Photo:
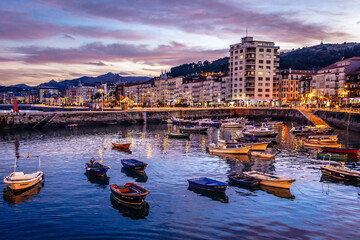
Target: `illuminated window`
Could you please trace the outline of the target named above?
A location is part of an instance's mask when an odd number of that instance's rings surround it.
[[[258,75],[263,75],[263,72],[258,72]]]

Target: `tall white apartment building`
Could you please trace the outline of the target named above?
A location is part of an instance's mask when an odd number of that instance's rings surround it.
[[[262,41],[256,41],[251,37],[247,36],[242,39],[241,43],[234,44],[230,46],[230,51],[229,70],[231,81],[232,96],[232,101],[236,104],[244,103],[248,105],[269,105],[270,101],[274,106],[274,102],[278,100],[277,91],[274,91],[274,85],[277,86],[279,61],[279,48],[274,42]]]

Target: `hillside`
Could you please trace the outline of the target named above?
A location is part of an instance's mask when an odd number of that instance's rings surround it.
[[[315,46],[298,49],[287,52],[280,55],[280,69],[287,69],[289,68],[303,70],[318,70],[344,58],[348,58],[356,56],[360,56],[360,44],[356,43],[344,43],[342,44],[320,44]],[[177,76],[189,76],[212,72],[228,72],[229,63],[228,65],[229,57],[224,57],[210,63],[207,59],[203,62],[183,64],[172,68],[168,75],[176,77]]]

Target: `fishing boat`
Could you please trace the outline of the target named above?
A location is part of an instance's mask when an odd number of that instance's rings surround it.
[[[86,163],[85,165],[86,173],[88,174],[92,174],[100,176],[104,176],[106,173],[106,172],[111,168],[99,162],[96,162],[94,158],[91,158],[89,163]]]
[[[344,167],[339,167],[327,165],[328,166],[321,166],[321,168],[322,174],[336,178],[341,179],[352,182],[360,183],[360,172],[348,169],[342,168]]]
[[[256,152],[252,151],[251,150],[250,155],[256,157],[266,158],[270,159],[275,158],[275,155],[277,154],[269,154],[262,152]]]
[[[3,182],[13,191],[17,192],[25,190],[30,188],[43,181],[44,177],[44,173],[40,170],[40,157],[38,157],[39,163],[39,171],[30,174],[26,174],[23,172],[16,172],[16,163],[18,158],[15,158],[14,171],[9,175],[5,177],[4,178]]]
[[[346,155],[348,154],[339,154],[323,153],[317,153],[317,159],[322,160],[346,160],[348,156]]]
[[[251,177],[247,177],[236,173],[235,173],[228,175],[228,176],[230,183],[236,184],[238,185],[242,185],[250,187],[259,186],[260,182],[260,180],[255,179]]]
[[[139,205],[143,204],[146,197],[149,193],[149,191],[144,188],[141,187],[134,183],[127,183],[124,185],[120,185],[114,184],[110,185],[111,192],[113,197],[118,201],[128,204],[135,205]]]
[[[242,144],[246,147],[250,147],[252,151],[265,151],[268,146],[271,143],[269,142],[251,142],[247,143],[244,143]]]
[[[308,142],[311,143],[326,144],[331,143],[329,144],[333,143],[337,143],[338,139],[336,138],[330,138],[328,139],[308,139]]]
[[[337,153],[350,154],[357,154],[359,150],[358,148],[344,148],[328,147],[326,146],[321,148],[323,152]]]
[[[341,146],[341,144],[335,143],[323,143],[321,142],[313,143],[305,141],[303,145],[304,147],[315,148],[329,147],[334,148],[340,148]]]
[[[125,149],[129,149],[131,144],[132,143],[112,143],[112,144],[114,148]]]
[[[267,121],[265,122],[267,125],[274,126],[279,126],[283,125],[283,122],[281,121]]]
[[[183,139],[188,139],[190,138],[190,134],[188,133],[169,133],[168,136],[168,138]]]
[[[244,119],[226,119],[221,122],[221,127],[224,128],[243,128],[244,124]]]
[[[193,126],[189,127],[180,127],[180,132],[183,133],[206,133],[208,128],[206,127],[196,126]]]
[[[133,205],[118,201],[115,197],[111,194],[110,200],[113,208],[115,209],[125,217],[128,217],[134,220],[142,219],[146,219],[146,218],[149,214],[149,204],[145,201],[144,200],[143,204],[137,205]]]
[[[204,177],[203,178],[189,179],[187,180],[190,186],[205,190],[210,191],[221,192],[225,192],[227,187],[227,183],[222,182],[208,178]]]
[[[124,168],[130,171],[140,172],[144,172],[146,167],[148,166],[148,164],[138,160],[134,159],[122,159],[121,162]]]
[[[246,129],[243,131],[243,135],[246,136],[252,136],[254,135],[256,137],[275,137],[279,134],[275,131],[267,128],[263,128],[263,127],[261,128]]]
[[[260,180],[260,184],[263,185],[281,188],[290,188],[292,183],[295,182],[295,179],[286,178],[259,172],[255,171],[250,171],[252,172],[245,172],[243,173],[245,176],[252,177],[256,179]]]
[[[305,126],[295,127],[293,126],[289,131],[290,133],[297,134],[305,133],[309,133],[310,129],[310,126]]]
[[[308,138],[308,140],[329,140],[327,139],[331,140],[336,139],[336,140],[338,139],[338,135],[309,135]]]
[[[212,143],[213,144],[210,144],[208,149],[210,153],[221,154],[248,154],[251,148],[252,147],[246,147],[239,145],[232,146],[226,145],[227,146],[216,147],[216,145]]]

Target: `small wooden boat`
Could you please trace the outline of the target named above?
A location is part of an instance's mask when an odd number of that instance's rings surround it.
[[[316,143],[304,142],[303,146],[305,147],[314,148],[330,147],[333,148],[340,148],[341,146],[341,144],[335,143]]]
[[[352,182],[360,183],[360,172],[348,169],[346,169],[342,167],[338,167],[327,165],[329,166],[322,166],[321,168],[322,174],[324,174],[331,177],[341,179]]]
[[[249,177],[252,177],[256,179],[260,180],[260,184],[268,186],[276,187],[281,188],[290,188],[292,183],[295,182],[295,179],[291,179],[277,176],[259,172],[255,171],[250,171],[252,172],[244,172],[243,174]]]
[[[348,154],[339,154],[323,153],[317,153],[317,159],[322,160],[346,160],[348,156],[346,155]]]
[[[202,126],[215,127],[219,127],[221,124],[221,122],[217,121],[213,121],[210,119],[203,119],[199,121],[199,125]]]
[[[225,145],[227,146],[216,147],[216,145],[214,144],[210,144],[208,149],[210,153],[221,154],[248,154],[251,148],[252,147],[246,147],[239,145],[233,146]]]
[[[146,197],[149,193],[149,191],[144,188],[141,187],[134,183],[126,183],[124,186],[115,184],[110,185],[111,192],[114,198],[118,201],[128,204],[135,205],[139,205],[143,204]]]
[[[264,137],[275,137],[279,134],[276,131],[268,129],[269,128],[261,128],[257,129],[257,128],[255,129],[247,129],[243,131],[243,135],[246,136]]]
[[[169,133],[168,136],[168,138],[183,139],[188,139],[190,138],[190,134],[188,133]]]
[[[334,139],[338,139],[338,137],[337,137],[338,135],[309,135],[308,138],[310,140],[314,139],[319,140]]]
[[[30,188],[43,181],[44,177],[44,173],[40,170],[40,157],[38,157],[39,163],[39,171],[30,174],[26,174],[23,172],[16,172],[16,167],[17,157],[15,160],[14,171],[9,175],[5,177],[4,178],[3,182],[12,190],[16,192],[22,191]]]
[[[112,144],[114,148],[125,149],[129,149],[131,144],[132,143],[112,143]]]
[[[350,154],[357,154],[359,150],[358,148],[344,148],[328,147],[326,146],[321,148],[323,152],[337,153]]]
[[[185,133],[206,133],[208,128],[206,127],[194,126],[190,126],[192,127],[180,127],[180,132]]]
[[[205,178],[188,179],[189,186],[195,187],[201,189],[209,191],[224,192],[226,192],[225,191],[227,187],[227,183],[222,182],[208,178],[204,177]]]
[[[122,159],[121,162],[124,168],[130,171],[140,172],[144,172],[146,167],[148,166],[148,164],[138,160],[134,159]]]
[[[252,156],[264,158],[268,158],[270,159],[275,158],[275,154],[269,154],[262,152],[257,152],[251,151],[250,155]]]
[[[250,187],[258,186],[260,184],[260,180],[255,179],[251,177],[247,177],[236,173],[235,173],[228,175],[228,176],[230,183],[247,186]]]
[[[94,158],[92,158],[89,163],[86,163],[85,165],[86,173],[88,174],[92,174],[100,176],[104,176],[106,173],[106,172],[111,168],[101,163],[97,162],[96,163]]]
[[[265,122],[267,125],[274,126],[279,126],[283,125],[283,122],[281,121],[267,121]]]
[[[252,151],[265,151],[267,147],[270,143],[271,142],[252,142],[248,143],[244,143],[242,144],[246,147],[250,147]]]

